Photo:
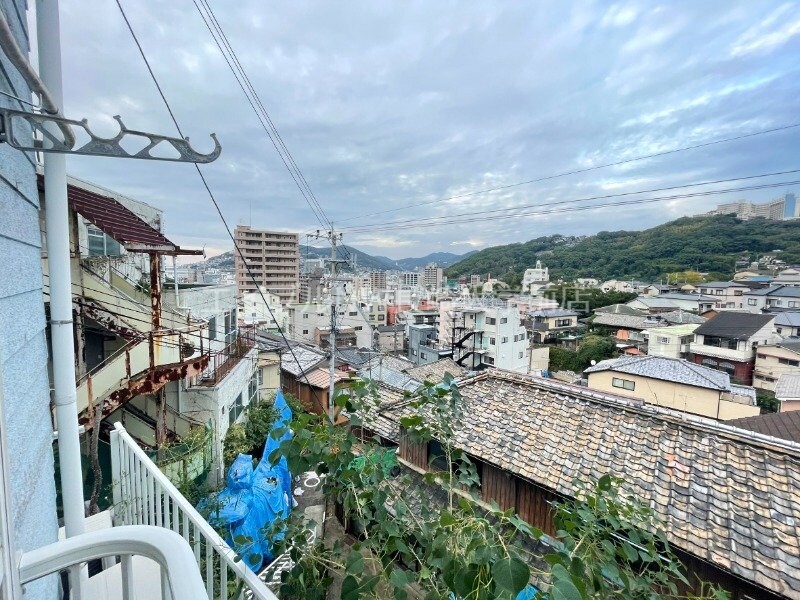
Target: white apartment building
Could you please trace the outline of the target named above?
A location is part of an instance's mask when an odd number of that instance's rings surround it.
[[[430,264],[423,270],[423,284],[426,289],[437,291],[441,289],[443,284],[443,269],[435,264]]]
[[[535,294],[549,282],[549,271],[547,267],[543,267],[541,261],[537,260],[535,268],[526,269],[524,273],[521,285],[522,285],[522,292],[525,293]]]
[[[330,330],[330,315],[331,307],[329,303],[309,303],[305,304],[296,304],[287,306],[287,332],[289,337],[295,340],[315,344],[321,333],[325,336]],[[372,347],[373,341],[372,327],[367,314],[357,302],[350,302],[338,305],[337,328],[352,328],[356,338],[358,347],[367,348]]]
[[[439,306],[439,346],[444,347],[453,347],[453,359],[469,369],[479,369],[489,366],[527,374],[529,363],[529,341],[527,332],[521,322],[518,308],[509,306],[505,301],[475,299],[459,301],[442,301]]]
[[[299,293],[299,234],[284,232],[252,229],[248,226],[239,225],[235,230],[235,243],[242,252],[244,259],[236,252],[235,257],[236,280],[239,293],[256,292],[261,286],[279,296],[282,303],[297,302]]]
[[[240,301],[239,322],[245,325],[254,325],[261,329],[269,331],[276,331],[285,327],[285,313],[279,297],[262,288],[261,293],[251,292],[243,294]]]
[[[642,334],[647,340],[647,354],[653,356],[659,356],[669,358],[680,358],[685,359],[691,351],[691,344],[694,339],[694,332],[699,326],[699,324],[680,324],[675,326],[659,327],[643,331]]]
[[[729,281],[728,282],[719,281],[699,284],[695,287],[699,293],[703,295],[714,297],[716,301],[715,308],[731,308],[738,309],[745,308],[744,303],[744,295],[750,292],[751,288],[741,283]]]

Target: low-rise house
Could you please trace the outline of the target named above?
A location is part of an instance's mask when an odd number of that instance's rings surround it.
[[[785,337],[796,337],[800,336],[800,312],[788,312],[781,312],[776,315],[774,323],[775,330],[778,335]]]
[[[309,303],[287,305],[287,332],[289,337],[294,340],[312,344],[319,344],[321,339],[328,335],[331,321],[330,316],[331,306],[327,303]],[[337,332],[346,330],[356,336],[353,345],[360,347],[372,347],[372,328],[367,317],[359,303],[355,302],[350,302],[345,305],[338,305]],[[339,339],[336,346],[345,345]]]
[[[668,293],[677,290],[674,286],[662,284],[652,284],[647,286],[642,290],[645,295],[652,296],[657,296],[661,294]]]
[[[794,339],[785,339],[774,344],[760,345],[756,351],[756,357],[753,374],[753,385],[757,388],[770,391],[775,391],[778,380],[785,374],[800,374],[800,338]]]
[[[405,327],[401,325],[380,325],[375,328],[375,346],[378,351],[393,354],[402,354],[405,347]]]
[[[513,507],[523,520],[551,535],[555,533],[552,504],[577,496],[576,481],[591,483],[607,472],[625,480],[632,493],[652,508],[665,525],[665,534],[687,570],[688,584],[680,586],[679,593],[699,592],[703,581],[718,584],[735,598],[769,600],[800,597],[800,570],[795,568],[800,532],[793,524],[800,509],[800,450],[797,445],[716,423],[710,420],[642,404],[634,400],[538,378],[492,369],[460,383],[463,419],[453,424],[455,446],[467,454],[477,469],[483,502],[496,502],[502,510]],[[412,474],[436,469],[437,442],[413,444],[398,425],[402,417],[413,414],[406,399],[393,395],[370,416],[372,426],[397,437],[399,462]]]
[[[555,308],[551,309],[544,309],[529,312],[525,321],[525,326],[529,331],[532,339],[534,343],[542,343],[558,339],[570,334],[574,334],[577,330],[579,326],[578,319],[579,314],[575,311],[561,308]]]
[[[771,413],[729,421],[726,424],[739,428],[758,433],[763,435],[777,438],[800,444],[800,411],[791,411],[787,412]]]
[[[800,374],[792,373],[782,375],[778,380],[775,391],[775,396],[780,402],[779,412],[785,412],[800,411]]]
[[[779,312],[785,310],[800,310],[800,287],[796,286],[788,286],[784,285],[778,286],[773,286],[766,288],[752,290],[744,295],[744,300],[745,308],[750,312]]]
[[[685,360],[658,356],[628,356],[603,361],[585,370],[590,389],[642,399],[645,403],[720,420],[726,420],[759,414],[760,410],[756,405],[756,396],[753,388],[731,384],[730,378],[726,373],[698,365]]]
[[[773,330],[774,315],[722,311],[695,330],[695,339],[691,346],[691,360],[696,363],[726,372],[737,382],[746,385],[751,385],[757,347],[775,341]]]
[[[774,278],[773,284],[779,285],[800,286],[800,268],[794,267],[789,267],[777,273],[777,274]]]
[[[643,331],[643,334],[647,341],[647,354],[653,356],[660,356],[670,358],[686,358],[690,351],[690,345],[694,338],[694,332],[700,325],[696,324],[690,324],[672,325]]]
[[[750,291],[750,287],[742,283],[730,281],[726,282],[707,282],[698,285],[699,293],[707,296],[716,298],[715,307],[720,308],[744,308],[744,294]]]

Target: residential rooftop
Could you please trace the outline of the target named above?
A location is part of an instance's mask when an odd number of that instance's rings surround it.
[[[769,436],[781,439],[800,443],[800,411],[787,411],[789,412],[765,414],[727,421],[729,425],[756,432]]]
[[[751,337],[774,319],[775,315],[752,313],[721,311],[714,317],[708,320],[695,330],[696,335],[712,336],[730,339],[745,339]]]
[[[610,371],[635,375],[692,386],[730,392],[731,388],[730,378],[727,373],[706,367],[681,359],[650,355],[652,356],[636,356],[605,360],[585,370],[584,373],[593,373],[605,371]]]
[[[800,374],[788,373],[784,373],[779,378],[775,390],[775,396],[779,399],[800,399]]]

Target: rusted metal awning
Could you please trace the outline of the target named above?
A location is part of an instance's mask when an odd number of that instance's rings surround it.
[[[129,252],[154,253],[170,255],[200,255],[204,251],[184,249],[170,241],[161,233],[115,199],[69,184],[67,190],[69,207],[119,243]],[[40,191],[44,188],[43,178],[39,176],[38,181]]]

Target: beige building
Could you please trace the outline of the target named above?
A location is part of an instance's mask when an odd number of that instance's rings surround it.
[[[800,375],[800,342],[786,340],[774,344],[758,346],[753,375],[753,387],[774,392],[778,381],[783,375]]]
[[[664,327],[659,327],[641,332],[647,340],[647,351],[648,355],[658,356],[670,358],[684,358],[689,354],[691,345],[694,338],[694,332],[700,325],[694,323],[692,324],[683,324]]]
[[[283,304],[298,302],[299,286],[299,234],[292,233],[252,229],[248,226],[237,226],[235,230],[235,242],[237,247],[241,249],[244,260],[236,253],[235,262],[237,289],[240,294],[258,291],[259,286],[278,296]],[[255,280],[251,279],[250,272]]]
[[[649,404],[724,421],[759,414],[754,388],[731,384],[729,374],[683,360],[653,356],[633,356],[603,361],[585,371],[590,389],[640,399]]]

